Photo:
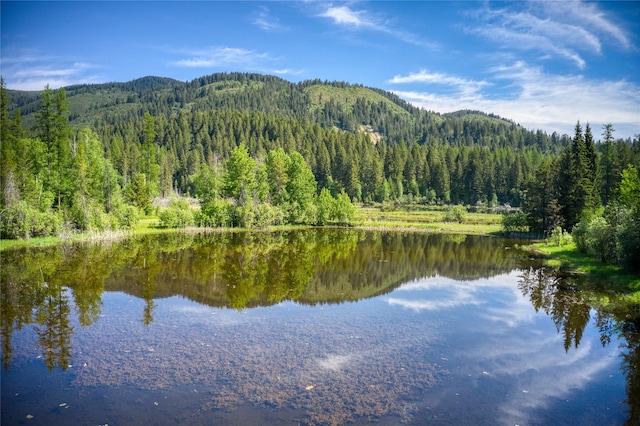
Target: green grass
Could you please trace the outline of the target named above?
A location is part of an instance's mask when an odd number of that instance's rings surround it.
[[[361,207],[357,209],[358,215],[357,226],[366,228],[419,230],[437,232],[488,235],[494,235],[501,232],[501,215],[493,213],[467,213],[464,223],[450,222],[444,222],[445,209],[441,207],[432,207],[414,206],[400,208],[392,210],[382,210],[376,207]]]
[[[397,105],[387,98],[371,89],[364,87],[354,86],[345,88],[341,88],[323,84],[319,84],[308,87],[305,90],[311,101],[311,111],[319,109],[323,107],[325,102],[331,99],[345,111],[352,111],[357,99],[362,98],[375,104],[382,102],[385,103],[389,110],[395,114],[403,117],[407,119],[411,118],[410,114],[401,107]]]
[[[603,263],[589,255],[578,251],[574,243],[559,246],[546,242],[538,242],[530,246],[533,250],[543,255],[546,259],[546,263],[551,266],[556,268],[568,270],[572,272],[589,275],[602,283],[603,286],[618,293],[623,295],[625,301],[629,302],[640,303],[640,276],[629,273],[617,265]]]

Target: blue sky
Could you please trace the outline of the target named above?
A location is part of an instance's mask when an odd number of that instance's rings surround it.
[[[124,82],[151,74],[186,81],[215,72],[236,71],[272,74],[294,82],[310,79],[345,81],[392,91],[415,105],[437,112],[474,109],[503,116],[532,129],[571,134],[576,121],[589,122],[599,139],[602,123],[613,123],[616,137],[632,137],[640,132],[640,2],[524,1],[511,2],[391,1],[320,2],[316,1],[205,1],[183,2],[160,1],[1,2],[1,70],[8,89],[41,90],[48,84],[53,88],[80,83]]]

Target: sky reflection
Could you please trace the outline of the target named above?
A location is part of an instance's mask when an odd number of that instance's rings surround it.
[[[562,404],[569,406],[571,400],[584,397],[579,393],[587,388],[600,386],[603,379],[616,384],[619,401],[623,400],[622,382],[615,369],[619,362],[619,349],[614,345],[601,347],[597,329],[592,323],[587,326],[579,346],[564,350],[564,339],[551,319],[543,311],[537,311],[514,283],[520,275],[520,270],[490,278],[468,281],[457,281],[442,277],[427,278],[405,284],[383,299],[393,309],[401,308],[417,315],[446,316],[449,322],[447,328],[442,329],[444,339],[452,345],[453,352],[447,359],[453,366],[457,362],[455,371],[467,388],[480,393],[485,389],[498,387],[503,393],[493,397],[497,402],[497,423],[506,425],[543,423],[548,420],[547,410]],[[579,424],[597,424],[597,417],[588,409],[571,413]]]

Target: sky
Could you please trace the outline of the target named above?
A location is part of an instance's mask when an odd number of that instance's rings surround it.
[[[274,75],[293,82],[315,79],[349,82],[390,91],[420,108],[441,113],[470,109],[496,114],[529,128],[573,136],[576,122],[589,123],[597,140],[601,138],[602,124],[613,123],[615,138],[631,138],[640,133],[640,1],[527,1],[503,2],[477,1],[360,1],[338,2],[308,1],[102,1],[1,1],[1,69],[7,89],[40,90],[84,83],[124,82],[151,75],[186,81],[217,72],[251,72]]]

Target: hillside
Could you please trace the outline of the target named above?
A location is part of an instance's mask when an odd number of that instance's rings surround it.
[[[401,141],[422,143],[433,141],[459,146],[472,145],[513,144],[520,147],[542,144],[545,149],[557,149],[566,142],[559,138],[552,142],[550,137],[539,132],[528,131],[508,120],[476,111],[464,111],[448,114],[440,114],[416,108],[390,92],[347,83],[312,80],[299,83],[292,83],[274,76],[238,73],[219,73],[184,82],[161,77],[145,77],[130,82],[72,86],[65,88],[69,102],[70,122],[72,127],[112,125],[127,120],[135,120],[148,112],[153,116],[167,116],[182,112],[187,113],[217,109],[253,111],[311,121],[325,128],[336,128],[354,133],[366,129],[392,143]],[[41,92],[8,91],[12,101],[9,111],[20,107],[24,125],[29,128],[34,125]]]
[[[190,214],[165,218],[210,226],[265,226],[271,224],[322,224],[329,220],[349,221],[351,203],[465,204],[473,206],[522,205],[527,187],[541,164],[550,164],[570,139],[529,130],[501,117],[470,110],[441,114],[414,107],[392,93],[360,85],[314,80],[294,84],[277,77],[257,74],[220,73],[185,82],[159,77],[147,77],[129,82],[72,86],[63,90],[35,92],[14,92],[2,87],[0,187],[4,188],[0,208],[10,212],[3,216],[1,234],[13,238],[55,234],[62,229],[92,230],[134,226],[138,212],[152,213],[152,200],[186,194],[200,199],[202,209],[197,218]],[[628,164],[630,146],[622,144],[618,164]],[[615,169],[611,176],[621,176]]]

